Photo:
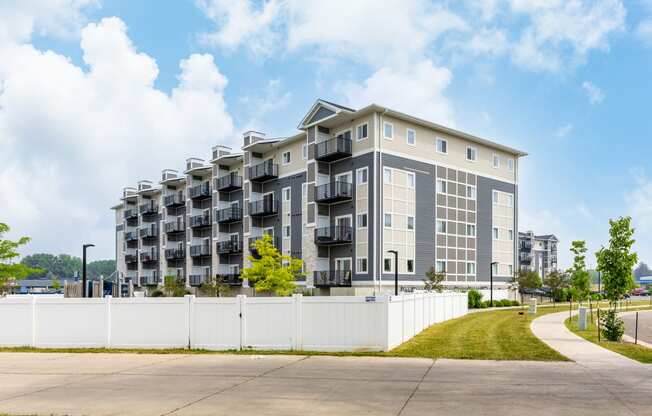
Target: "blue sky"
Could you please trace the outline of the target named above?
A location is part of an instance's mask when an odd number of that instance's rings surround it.
[[[562,266],[569,266],[568,248],[572,239],[586,239],[592,252],[607,242],[608,218],[633,215],[641,259],[652,262],[652,168],[650,164],[652,126],[649,101],[652,91],[652,2],[608,0],[480,0],[432,2],[421,0],[375,2],[206,0],[165,2],[115,0],[89,1],[47,0],[35,7],[21,2],[0,4],[0,86],[0,146],[0,185],[7,190],[7,203],[0,207],[0,219],[34,240],[27,251],[77,252],[82,239],[97,242],[97,257],[112,257],[114,220],[107,208],[116,202],[122,187],[143,179],[157,179],[162,167],[181,168],[184,157],[207,156],[212,144],[240,142],[240,132],[253,127],[272,136],[289,135],[317,97],[357,107],[373,101],[528,151],[520,166],[520,229],[559,235]],[[142,158],[143,149],[164,149]]]

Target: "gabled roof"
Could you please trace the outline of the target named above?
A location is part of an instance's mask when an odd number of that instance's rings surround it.
[[[318,99],[313,105],[310,110],[301,121],[298,127],[300,131],[319,121],[335,116],[340,113],[343,112],[353,113],[355,110],[344,106],[320,99]]]

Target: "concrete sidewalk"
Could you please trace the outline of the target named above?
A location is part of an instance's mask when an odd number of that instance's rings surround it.
[[[202,355],[0,353],[0,413],[58,415],[376,415],[547,415],[652,415],[652,378],[647,371],[610,372],[616,376],[599,375],[589,368],[571,362],[515,362],[409,359],[367,357]]]

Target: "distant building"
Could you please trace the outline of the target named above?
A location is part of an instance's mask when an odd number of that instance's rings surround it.
[[[53,293],[57,292],[53,287],[53,280],[49,279],[22,279],[14,282],[10,287],[9,292],[13,294],[30,294],[49,293]],[[64,282],[60,281],[62,287]]]
[[[531,231],[519,232],[519,242],[518,246],[519,254],[518,260],[520,270],[536,271],[543,279],[549,272],[558,269],[557,256],[557,249],[558,239],[553,235],[536,235]]]

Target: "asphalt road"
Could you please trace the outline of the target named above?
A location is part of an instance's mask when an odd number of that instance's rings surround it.
[[[650,344],[652,344],[652,311],[639,311],[638,334],[638,339]],[[625,333],[633,338],[635,337],[635,329],[636,313],[631,313],[629,314],[625,314],[621,317],[625,323],[626,332]]]
[[[60,415],[311,415],[530,415],[652,415],[652,366],[639,366],[625,372],[601,371],[570,362],[545,363],[376,358],[369,357],[186,355],[4,353],[0,353],[0,413]]]

